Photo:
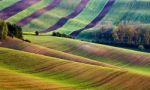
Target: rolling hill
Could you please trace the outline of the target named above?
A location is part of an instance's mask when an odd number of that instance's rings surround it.
[[[105,68],[105,66],[114,68],[118,68],[120,67],[116,67],[112,65],[107,64],[100,62],[94,61],[90,59],[86,58],[71,54],[62,52],[63,51],[59,51],[57,50],[44,47],[34,44],[26,43],[28,42],[23,42],[23,41],[18,39],[14,39],[8,38],[7,40],[3,41],[2,41],[0,46],[2,47],[14,49],[18,50],[23,51],[34,53],[43,55],[52,57],[56,57],[57,58],[69,60],[82,63],[94,65],[100,66],[104,66]]]
[[[150,49],[150,12],[149,14],[150,6],[150,0],[0,0],[0,90],[150,90],[150,52],[140,52],[145,49]],[[133,45],[141,51],[137,51],[134,50],[116,47],[100,44],[95,43],[101,43],[96,41],[103,41],[107,40],[112,45],[118,43],[122,45]],[[91,41],[90,42],[82,41],[83,40]]]
[[[125,49],[109,46],[102,45],[96,44],[92,44],[87,42],[76,40],[71,39],[63,38],[48,36],[33,36],[27,35],[23,37],[30,40],[31,40],[32,43],[38,44],[48,48],[58,50],[67,53],[80,56],[83,57],[98,61],[121,67],[128,69],[134,72],[146,74],[150,75],[149,71],[149,67],[150,61],[149,53],[140,52],[131,50]]]
[[[128,89],[128,90],[132,89],[141,90],[149,89],[150,83],[150,77],[148,76],[133,73],[123,70],[119,70],[107,67],[103,67],[99,66],[85,64],[56,58],[48,57],[36,54],[28,53],[20,51],[3,48],[0,48],[0,71],[3,71],[3,73],[0,73],[1,77],[0,80],[4,82],[1,82],[2,87],[0,88],[10,89],[14,88],[15,89],[29,88],[38,89],[45,89],[43,88],[49,89],[53,89],[57,90],[58,89],[71,90],[76,89],[81,90],[79,89],[99,90],[103,89],[107,90],[111,89],[113,90],[120,89],[124,90]],[[13,77],[13,81],[9,82],[10,81]]]

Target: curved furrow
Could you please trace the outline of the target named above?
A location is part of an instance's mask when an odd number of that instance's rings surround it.
[[[77,5],[77,6],[71,14],[65,17],[63,17],[55,24],[47,29],[43,31],[40,31],[44,33],[56,30],[59,28],[61,28],[68,20],[73,18],[80,14],[84,9],[87,5],[89,1],[90,0],[80,0],[82,1],[78,4],[80,5]]]
[[[83,28],[79,30],[77,30],[71,33],[70,35],[74,37],[75,37],[81,32],[85,30],[93,27],[97,25],[97,23],[101,21],[109,11],[113,5],[115,1],[116,0],[109,0],[106,4],[103,9],[96,18]]]
[[[30,22],[34,19],[39,17],[40,16],[44,13],[51,10],[56,7],[60,4],[61,0],[53,0],[52,3],[49,4],[45,7],[40,9],[28,16],[24,18],[18,22],[17,23],[18,26],[24,26]]]
[[[74,31],[77,30],[78,30],[84,27],[89,23],[98,15],[101,10],[102,12],[102,10],[104,6],[108,1],[109,0],[90,0],[87,5],[87,6],[79,15],[74,18],[69,20],[64,26],[56,30],[60,32],[60,33],[69,34]]]
[[[109,46],[93,44],[87,43],[89,42],[84,42],[80,41],[63,38],[57,38],[49,36],[44,36],[46,37],[39,36],[38,38],[35,36],[25,35],[27,36],[23,36],[27,39],[30,39],[32,43],[38,44],[48,48],[50,48],[61,51],[63,52],[72,54],[84,57],[89,58],[93,60],[94,60],[107,63],[124,68],[128,69],[132,71],[137,71],[139,73],[145,74],[149,75],[150,73],[149,74],[150,68],[149,70],[150,62],[150,54],[146,53],[139,52],[131,50],[118,48]],[[54,44],[51,44],[52,43]]]
[[[38,3],[38,2],[42,0],[22,0],[18,2],[0,11],[0,18],[6,20],[10,17],[16,14],[29,7],[34,4]]]
[[[0,45],[0,46],[14,49],[18,50],[22,50],[22,51],[34,53],[43,55],[48,56],[59,58],[73,61],[83,63],[94,65],[106,67],[104,66],[107,66],[111,68],[117,68],[117,67],[110,65],[106,65],[108,64],[101,63],[97,61],[90,60],[90,59],[79,57],[71,54],[65,53],[55,50],[43,47],[33,44],[26,43],[19,40],[11,40],[7,39],[9,40]]]
[[[0,77],[0,88],[3,90],[32,90],[30,89],[35,90],[58,90],[62,89],[69,90],[75,90],[71,87],[67,87],[58,83],[51,82],[49,79],[50,82],[42,80],[43,79],[36,77],[26,75],[28,74],[19,73],[9,69],[1,68],[0,66],[0,72],[1,70]]]
[[[75,88],[83,88],[83,90],[87,89],[87,88],[91,89],[94,88],[98,88],[93,90],[109,90],[112,88],[114,88],[114,90],[120,90],[121,88],[125,88],[121,90],[148,90],[145,88],[150,88],[150,77],[145,75],[142,75],[126,71],[124,69],[118,70],[117,69],[105,68],[97,66],[79,63],[74,62],[60,59],[56,58],[42,56],[37,54],[27,53],[19,51],[7,49],[5,48],[0,48],[0,52],[5,52],[8,54],[0,54],[4,57],[0,57],[0,64],[2,68],[5,68],[11,70],[15,70],[19,72],[20,73],[27,74],[33,77],[41,78],[43,80],[52,80],[60,83],[61,86],[63,82],[66,86],[67,85],[75,86]],[[40,86],[40,84],[36,83],[30,81],[30,82],[26,79],[26,82],[23,82],[20,80],[18,80],[20,84],[22,82],[22,84],[28,82],[26,83],[30,83],[28,85],[38,85]],[[102,89],[100,88],[104,86],[109,88],[107,89]],[[38,63],[42,61],[46,63],[42,63],[40,64]],[[17,78],[16,77],[13,81],[15,82]],[[27,88],[29,88],[29,86],[24,87]],[[9,79],[8,80],[13,80],[12,79],[13,78]],[[29,57],[27,58],[22,58],[24,57]],[[18,56],[17,58],[16,60],[16,56]],[[79,90],[81,89],[77,89],[75,90]],[[4,82],[3,80],[2,84]],[[53,88],[52,85],[51,88]],[[44,90],[43,89],[39,89],[42,90]],[[76,74],[79,73],[78,75]],[[42,88],[43,88],[43,86],[41,87]],[[11,55],[11,59],[10,57]]]
[[[23,31],[29,32],[38,31],[44,30],[55,24],[59,19],[68,15],[69,15],[80,2],[82,0],[72,0],[68,2],[68,0],[61,0],[61,3],[56,7],[54,9],[43,14],[39,17],[33,20],[29,23],[23,27]]]

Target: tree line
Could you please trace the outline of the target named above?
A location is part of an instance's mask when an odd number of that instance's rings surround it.
[[[126,23],[121,23],[116,27],[110,27],[104,26],[100,27],[100,29],[97,34],[96,37],[98,39],[93,40],[92,42],[107,44],[112,45],[122,46],[129,47],[139,47],[144,46],[142,47],[150,48],[150,28],[147,24],[147,26],[142,24]]]
[[[72,38],[73,40],[73,37],[69,35],[63,33],[57,32],[52,32],[52,36],[61,37],[68,38]]]
[[[6,39],[7,36],[9,36],[13,38],[14,37],[21,39],[23,39],[22,28],[21,27],[16,25],[17,24],[12,24],[8,22],[6,22],[2,20],[0,20],[0,39]]]

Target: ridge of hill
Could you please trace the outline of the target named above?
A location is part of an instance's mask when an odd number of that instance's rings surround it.
[[[29,52],[37,54],[45,55],[46,56],[55,57],[57,58],[69,60],[82,63],[94,65],[107,67],[114,68],[118,68],[119,70],[119,67],[118,67],[104,63],[96,61],[90,59],[75,55],[67,53],[66,53],[56,50],[44,47],[43,47],[39,45],[34,44],[25,42],[16,38],[12,39],[13,38],[7,38],[7,39],[2,41],[0,45],[2,47],[11,48],[9,49],[14,49],[22,51]]]
[[[48,48],[58,50],[67,53],[80,56],[83,57],[98,61],[106,63],[120,67],[128,69],[132,71],[141,73],[150,75],[149,74],[149,68],[150,54],[148,53],[136,51],[131,50],[127,49],[120,48],[104,45],[91,43],[78,40],[70,39],[66,38],[62,38],[49,36],[39,36],[29,35],[25,35],[24,38],[30,40],[31,40],[31,42]]]

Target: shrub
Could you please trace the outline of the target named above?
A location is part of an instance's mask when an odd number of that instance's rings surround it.
[[[57,32],[53,32],[52,35],[53,36],[62,37],[69,38],[73,38],[71,36],[66,34]]]
[[[23,41],[30,43],[31,43],[31,41],[27,39],[23,39]]]
[[[37,31],[35,31],[35,35],[38,36],[39,34],[39,32]]]
[[[54,32],[53,31],[52,36],[56,36],[56,33]]]
[[[139,45],[138,48],[139,50],[143,51],[145,49],[143,45]]]

